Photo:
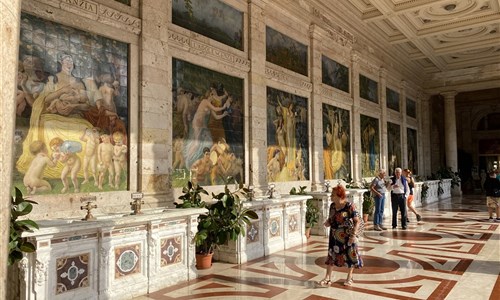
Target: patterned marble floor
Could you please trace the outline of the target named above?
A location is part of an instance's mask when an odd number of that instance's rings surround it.
[[[310,239],[307,245],[300,246],[240,265],[214,263],[212,269],[201,271],[198,279],[171,287],[135,299],[138,300],[159,299],[305,299],[309,300],[334,299],[500,299],[500,223],[488,223],[484,196],[465,196],[435,203],[419,209],[423,218],[421,222],[417,222],[412,213],[408,230],[396,229],[379,232],[367,227],[360,242],[360,250],[364,260],[365,267],[359,270],[355,270],[353,287],[346,287],[342,284],[346,276],[346,269],[334,268],[334,281],[330,287],[319,287],[316,282],[323,278],[325,270],[324,263],[328,241],[326,237],[315,236]],[[390,219],[385,219],[385,226],[390,228]]]

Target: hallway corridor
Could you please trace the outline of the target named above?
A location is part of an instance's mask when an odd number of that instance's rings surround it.
[[[470,299],[500,299],[500,223],[489,223],[484,196],[466,196],[442,201],[418,209],[424,219],[418,224],[412,213],[408,230],[373,231],[372,226],[367,227],[360,242],[360,250],[364,260],[365,267],[354,271],[354,285],[348,288],[342,284],[346,276],[346,269],[334,269],[334,283],[329,287],[322,287],[315,283],[323,278],[325,270],[324,262],[326,255],[328,241],[326,237],[313,236],[306,245],[284,251],[240,265],[215,263],[211,269],[199,272],[200,278],[136,298],[137,300],[156,299],[160,300],[175,299],[316,299]],[[385,226],[390,228],[390,220],[386,217]]]

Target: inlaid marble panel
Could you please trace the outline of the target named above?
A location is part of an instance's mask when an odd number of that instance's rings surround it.
[[[115,247],[115,278],[119,278],[133,274],[140,273],[141,271],[141,263],[140,259],[141,253],[141,248],[139,242],[138,244],[128,245],[120,247]]]
[[[293,214],[289,216],[289,220],[288,224],[289,228],[289,232],[297,232],[299,229],[300,224],[299,220],[300,216],[297,214]]]
[[[174,264],[182,262],[182,250],[183,252],[182,243],[182,236],[177,236],[161,239],[161,267],[163,267]]]
[[[72,290],[89,286],[89,280],[88,276],[89,266],[89,260],[90,254],[86,253],[76,256],[64,257],[56,259],[56,290],[55,294],[61,294],[66,292]]]
[[[269,220],[269,233],[271,237],[277,237],[281,236],[281,218],[279,217],[274,217]]]
[[[248,244],[260,241],[259,230],[259,222],[257,221],[255,222],[253,222],[249,225],[247,225],[247,233],[246,231],[247,244]]]

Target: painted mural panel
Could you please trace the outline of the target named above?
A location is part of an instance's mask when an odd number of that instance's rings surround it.
[[[301,43],[269,27],[266,27],[266,60],[280,66],[303,75],[308,76],[308,47]]]
[[[323,133],[324,131],[323,144],[324,172],[325,179],[346,179],[351,178],[351,159],[350,155],[351,151],[350,138],[351,140],[350,129],[350,118],[349,111],[344,109],[339,108],[323,103],[322,107],[323,115]]]
[[[172,0],[172,22],[175,24],[240,50],[243,50],[243,12],[240,11],[228,5],[221,1],[215,0],[208,1],[204,0]]]
[[[367,100],[371,101],[375,103],[378,103],[378,84],[376,81],[372,80],[371,79],[360,74],[359,77],[360,83],[359,88],[360,86],[360,97]]]
[[[418,174],[418,170],[417,151],[417,132],[415,129],[407,128],[407,136],[408,158],[408,169],[412,170],[413,174]]]
[[[325,56],[322,56],[322,82],[333,87],[341,90],[349,94],[349,68]]]
[[[363,115],[360,115],[361,137],[361,147],[362,177],[371,177],[376,176],[376,172],[380,165],[380,142],[379,123],[378,119]]]
[[[188,180],[201,185],[217,185],[224,184],[224,180],[230,175],[239,182],[243,182],[244,178],[244,127],[243,112],[244,108],[243,95],[243,79],[216,72],[178,59],[173,59],[172,69],[173,83],[172,135],[173,147],[173,161],[172,165],[173,173],[173,187],[180,187],[185,185]]]
[[[275,182],[309,180],[309,151],[307,99],[275,89],[267,87],[267,177],[269,182]]]
[[[406,112],[407,116],[414,118],[416,118],[416,102],[413,100],[409,98],[406,98]]]
[[[401,148],[402,150],[401,141],[401,130],[400,125],[389,122],[387,123],[388,139],[388,171],[387,169],[389,175],[393,175],[396,167],[402,167],[401,162]]]
[[[399,93],[391,89],[387,88],[386,89],[386,107],[399,112],[400,110],[400,104]]]
[[[128,186],[128,50],[127,44],[75,29],[22,13],[21,18],[19,57],[18,88],[16,102],[15,156],[16,160],[13,184],[29,194],[50,194],[121,190],[126,190]]]

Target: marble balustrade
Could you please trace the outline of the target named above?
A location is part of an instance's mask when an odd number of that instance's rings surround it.
[[[205,209],[156,209],[139,215],[117,214],[96,216],[97,220],[89,221],[67,219],[39,220],[40,229],[24,235],[37,246],[37,251],[26,255],[20,262],[20,299],[128,299],[172,285],[197,278],[197,271],[195,267],[195,248],[191,241],[197,231],[198,215],[205,212]]]

